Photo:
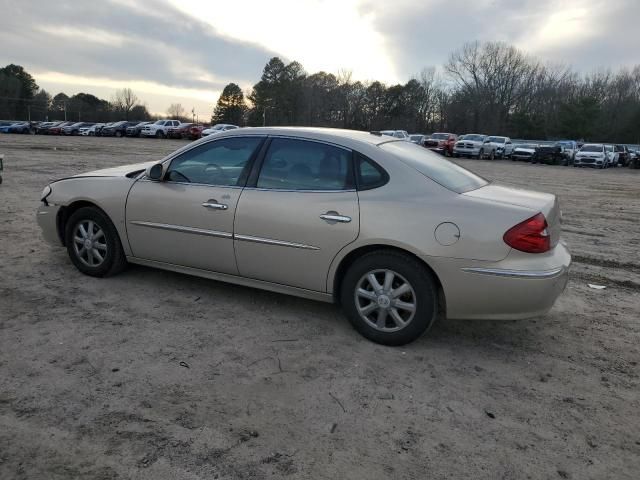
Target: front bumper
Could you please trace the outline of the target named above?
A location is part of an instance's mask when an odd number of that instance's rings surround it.
[[[453,152],[454,154],[463,155],[468,155],[475,156],[479,155],[481,148],[479,147],[470,148],[454,147]]]
[[[425,259],[434,269],[442,284],[446,301],[447,317],[454,319],[482,319],[509,320],[529,318],[540,316],[548,312],[567,285],[571,257],[564,244],[560,243],[551,251],[540,256],[513,251],[501,262],[472,262],[456,259]]]
[[[44,205],[42,202],[36,212],[37,222],[41,229],[44,238],[46,242],[54,246],[62,246],[62,242],[58,234],[57,221],[60,206],[49,203],[49,205]]]

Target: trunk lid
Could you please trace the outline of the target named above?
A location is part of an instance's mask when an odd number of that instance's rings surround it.
[[[561,230],[561,212],[558,199],[556,195],[494,184],[489,184],[485,186],[462,194],[466,196],[503,204],[515,205],[529,209],[531,213],[530,217],[540,212],[545,216],[547,222],[552,248],[557,244],[560,238]],[[528,217],[524,216],[521,221],[525,221]]]

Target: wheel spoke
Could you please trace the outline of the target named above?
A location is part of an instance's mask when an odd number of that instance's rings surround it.
[[[87,229],[89,237],[89,238],[93,238],[94,230],[94,222],[92,221],[88,221],[88,225]]]
[[[377,303],[373,302],[368,305],[359,309],[361,314],[365,316],[369,315],[371,313],[377,309],[378,307]]]
[[[411,286],[407,283],[403,283],[402,285],[391,291],[391,297],[394,298],[398,298],[407,293],[411,291]]]
[[[94,242],[95,241],[103,237],[104,237],[104,233],[103,233],[102,229],[98,229],[98,230],[93,237]]]
[[[374,273],[370,273],[366,276],[368,280],[375,292],[380,292],[378,291],[382,290],[382,286],[378,281]]]
[[[77,236],[74,236],[74,241],[77,243],[82,244],[84,243],[84,239]]]
[[[92,253],[93,257],[98,261],[95,263],[100,263],[102,262],[104,258],[96,248],[94,248],[92,249]]]
[[[406,323],[402,318],[398,311],[394,308],[393,308],[389,310],[390,314],[397,327],[401,327],[405,326]]]
[[[80,231],[81,236],[85,239],[86,239],[88,235],[86,230],[85,229],[84,225],[81,222],[78,226],[78,230]]]
[[[87,263],[91,266],[95,265],[94,264],[93,260],[94,258],[93,253],[93,249],[86,249],[87,257]]]
[[[396,300],[393,304],[394,308],[412,312],[415,311],[415,304]]]
[[[94,248],[102,251],[106,251],[107,249],[107,245],[102,243],[95,243],[94,246]]]
[[[387,312],[387,311],[388,310],[380,308],[378,312],[376,324],[377,327],[382,329],[386,326]]]
[[[394,273],[390,271],[386,271],[385,274],[383,289],[386,293],[390,291],[395,277]]]
[[[358,296],[372,301],[376,301],[376,295],[374,292],[359,288],[357,291]]]

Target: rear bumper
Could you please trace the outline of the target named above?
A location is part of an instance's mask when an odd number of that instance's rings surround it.
[[[54,246],[61,246],[62,243],[58,234],[57,221],[58,214],[60,207],[52,204],[47,205],[41,204],[37,210],[36,216],[37,218],[37,222],[41,229],[43,237],[46,242]]]
[[[553,251],[540,257],[531,254],[511,253],[501,262],[476,262],[472,265],[467,265],[468,261],[453,259],[443,260],[430,258],[425,260],[432,265],[442,284],[445,296],[447,309],[447,317],[455,319],[482,319],[509,320],[536,317],[548,312],[567,285],[571,256],[563,244],[558,244]]]

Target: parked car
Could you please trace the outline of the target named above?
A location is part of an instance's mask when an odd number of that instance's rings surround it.
[[[527,144],[519,144],[515,145],[514,149],[511,155],[511,160],[516,161],[531,161],[535,154],[538,147],[538,144],[529,143]]]
[[[187,133],[186,137],[191,140],[196,140],[200,138],[202,138],[202,133],[206,127],[204,125],[198,124],[193,124],[189,129]]]
[[[617,167],[619,155],[616,151],[614,145],[604,144],[606,156],[606,163],[604,168]]]
[[[504,158],[509,158],[513,151],[513,143],[509,137],[499,136],[489,136],[489,143],[495,146],[495,156],[501,159]]]
[[[626,145],[618,144],[614,146],[616,152],[618,156],[616,166],[620,165],[624,167],[628,166],[631,157],[629,149]]]
[[[64,126],[61,131],[62,134],[67,135],[73,135],[71,136],[79,135],[81,128],[90,127],[94,124],[93,123],[85,122],[77,122],[72,124]]]
[[[497,146],[491,143],[487,135],[477,134],[466,134],[459,138],[455,144],[453,150],[454,156],[459,157],[461,156],[472,157],[480,159],[485,158],[494,159],[496,155]]]
[[[97,123],[82,127],[79,130],[79,135],[84,136],[95,136],[97,130],[101,130],[105,124],[103,123]]]
[[[17,122],[9,121],[3,121],[1,122],[0,123],[0,133],[9,133],[10,128]]]
[[[606,168],[607,162],[607,156],[604,144],[584,144],[576,154],[574,162],[574,167],[583,167],[587,166],[601,169]]]
[[[113,136],[119,138],[126,136],[126,129],[130,126],[135,125],[140,122],[134,121],[118,121],[103,127],[100,133],[101,136],[109,137]]]
[[[186,136],[190,127],[195,124],[191,123],[182,123],[178,126],[169,128],[167,133],[167,137],[170,138],[182,139]]]
[[[140,122],[134,125],[131,125],[127,127],[126,132],[126,136],[131,137],[140,137],[141,131],[144,126],[153,123],[153,122],[146,121],[144,122]]]
[[[57,124],[50,127],[46,130],[46,134],[51,135],[59,135],[63,134],[63,128],[72,125],[77,122],[72,122],[68,121],[66,122],[62,122]]]
[[[17,122],[12,125],[8,128],[8,133],[23,134],[28,134],[35,133],[35,128],[38,124],[34,122]]]
[[[438,153],[442,154],[446,156],[452,156],[453,154],[454,146],[457,140],[457,135],[449,133],[433,133],[424,141],[423,145],[427,148]]]
[[[35,133],[38,134],[47,134],[47,132],[49,128],[63,122],[55,122],[51,121],[53,122],[43,122],[39,124],[35,127]]]
[[[558,143],[546,144],[540,144],[536,147],[533,155],[530,160],[532,164],[540,163],[550,165],[562,165],[566,161],[563,146]]]
[[[351,323],[365,337],[385,345],[401,345],[415,340],[431,326],[440,311],[450,318],[483,319],[514,319],[537,317],[549,310],[566,285],[571,256],[560,239],[560,205],[555,195],[495,185],[430,151],[408,142],[362,132],[328,129],[252,128],[225,132],[189,144],[160,161],[94,171],[57,181],[45,186],[36,216],[46,241],[66,247],[72,263],[87,276],[104,277],[121,271],[130,262],[313,299],[340,303]]]
[[[389,136],[400,139],[404,140],[409,141],[409,134],[404,130],[383,130],[379,132],[383,135]]]
[[[557,142],[557,143],[563,147],[563,152],[566,160],[565,165],[572,165],[576,154],[579,148],[577,142],[570,140],[562,140]]]
[[[428,136],[424,134],[409,134],[409,141],[418,145],[423,145],[425,140],[429,137]]]
[[[237,129],[239,128],[238,126],[229,124],[216,124],[211,127],[206,129],[201,132],[201,136],[204,137],[221,133],[225,131]]]
[[[159,120],[153,123],[149,124],[143,126],[140,132],[140,137],[147,137],[166,138],[170,128],[180,126],[180,120],[173,120]]]

